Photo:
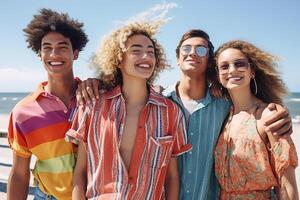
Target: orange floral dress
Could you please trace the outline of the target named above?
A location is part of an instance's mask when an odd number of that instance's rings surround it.
[[[297,156],[295,147],[290,137],[287,138],[283,137],[279,139],[273,147],[269,149],[261,138],[257,130],[255,116],[251,113],[243,112],[241,115],[239,112],[240,121],[234,130],[230,130],[230,122],[233,116],[233,108],[232,106],[228,120],[220,136],[215,149],[215,172],[221,187],[220,199],[225,200],[235,200],[239,199],[248,200],[248,199],[263,200],[271,199],[271,191],[274,186],[278,186],[278,177],[281,177],[285,169],[289,166],[297,167]]]

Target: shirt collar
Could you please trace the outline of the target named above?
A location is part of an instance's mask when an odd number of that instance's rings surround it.
[[[48,81],[43,81],[45,82],[41,82],[38,86],[36,90],[34,91],[33,96],[32,96],[35,101],[40,95],[44,95],[46,93],[44,88],[48,83]],[[76,81],[76,85],[80,84],[81,82],[81,80],[77,77],[75,77],[74,80]],[[77,93],[74,93],[74,98],[76,94]]]
[[[181,101],[178,95],[177,94],[176,89],[179,83],[179,82],[176,83],[171,85],[166,88],[163,92],[163,94],[167,97],[172,99],[183,106]],[[207,88],[206,94],[204,98],[199,102],[197,106],[197,110],[202,108],[206,106],[213,101],[213,97],[211,96],[209,88]]]
[[[150,104],[150,103],[155,105],[162,106],[167,106],[165,102],[166,101],[164,97],[160,94],[155,91],[151,85],[150,88],[150,92],[148,100],[146,104]],[[121,87],[122,86],[118,85],[111,90],[106,93],[106,98],[108,99],[112,99],[117,97],[122,96],[123,99]]]

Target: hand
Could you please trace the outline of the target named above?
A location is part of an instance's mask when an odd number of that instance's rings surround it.
[[[287,107],[279,105],[280,104],[270,103],[267,108],[274,113],[265,120],[266,132],[270,132],[275,135],[286,135],[286,134],[290,135],[292,132],[292,121],[288,111]]]
[[[163,94],[161,93],[165,90],[164,89],[162,86],[158,85],[154,85],[153,88],[153,90],[159,94]]]
[[[94,100],[99,98],[99,80],[95,78],[88,78],[88,79],[81,82],[81,84],[79,84],[77,89],[76,92],[76,96],[78,104],[79,105],[81,105],[85,103],[89,103]]]

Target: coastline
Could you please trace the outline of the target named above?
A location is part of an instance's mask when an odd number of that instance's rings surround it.
[[[293,140],[297,150],[298,159],[300,159],[300,123],[293,123],[293,133],[291,136]],[[6,135],[4,134],[2,134],[2,132],[6,132],[7,133],[9,118],[9,114],[0,114],[0,131],[2,135],[0,135],[2,137],[6,137]],[[300,192],[300,169],[299,165],[296,169],[296,176],[298,189]]]

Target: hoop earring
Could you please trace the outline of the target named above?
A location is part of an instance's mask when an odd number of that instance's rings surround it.
[[[254,94],[255,95],[257,95],[258,90],[257,85],[256,79],[254,77],[252,78],[253,80],[255,89]]]

